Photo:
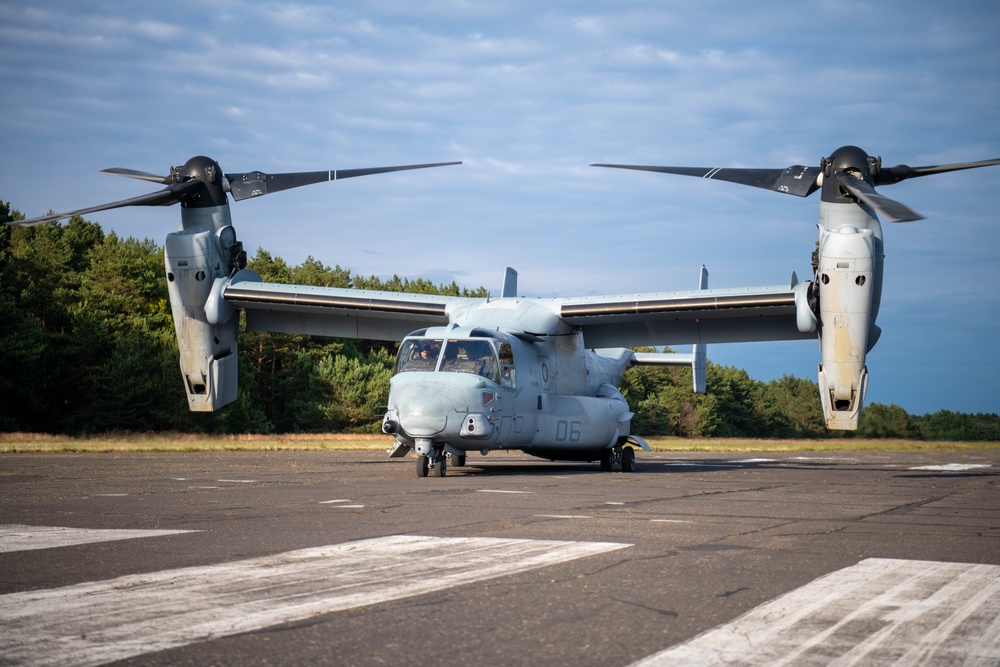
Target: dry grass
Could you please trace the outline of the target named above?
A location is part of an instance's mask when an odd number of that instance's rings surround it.
[[[1000,448],[1000,442],[925,441],[897,439],[834,438],[824,439],[745,439],[737,438],[689,439],[669,437],[651,437],[646,440],[654,451],[759,452],[832,451],[942,451],[984,450]]]
[[[125,433],[104,434],[87,437],[75,437],[20,433],[0,434],[0,453],[35,452],[141,452],[208,451],[346,450],[387,450],[392,446],[393,438],[383,435],[346,434],[225,435]],[[903,451],[946,450],[983,450],[1000,448],[1000,442],[928,442],[908,440],[868,440],[859,438],[784,440],[736,439],[694,439],[650,437],[648,443],[654,451],[715,452],[763,452],[888,450]]]
[[[211,435],[176,433],[123,433],[103,434],[85,437],[75,437],[41,434],[9,433],[0,435],[0,453],[25,452],[129,452],[148,451],[157,452],[180,451],[266,451],[289,450],[385,450],[392,446],[393,438],[383,435],[351,434]]]

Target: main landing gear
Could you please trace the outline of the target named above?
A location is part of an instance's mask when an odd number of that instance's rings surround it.
[[[608,472],[612,471],[615,465],[619,465],[622,472],[630,473],[634,472],[635,458],[635,454],[634,449],[630,446],[625,446],[617,445],[611,449],[600,450],[600,467],[602,472]]]

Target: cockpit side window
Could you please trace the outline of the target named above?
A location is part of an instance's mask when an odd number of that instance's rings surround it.
[[[436,368],[443,341],[439,339],[408,339],[401,343],[397,357],[395,373],[418,371],[431,372]]]
[[[516,388],[516,378],[513,354],[510,343],[502,343],[499,347],[500,379],[500,384],[505,387],[513,389]]]
[[[441,368],[441,372],[458,372],[476,374],[495,382],[499,381],[496,352],[488,340],[475,340],[449,339],[445,348]]]

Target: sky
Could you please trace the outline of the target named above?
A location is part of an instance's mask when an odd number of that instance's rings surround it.
[[[820,201],[694,178],[589,167],[596,162],[716,167],[812,166],[842,145],[858,145],[888,164],[927,165],[1000,158],[1000,7],[992,0],[954,2],[822,0],[807,3],[724,1],[581,1],[369,0],[326,2],[186,1],[165,3],[33,0],[0,2],[0,198],[28,216],[85,207],[151,192],[150,183],[96,173],[102,168],[123,167],[163,174],[195,155],[209,155],[228,172],[342,169],[460,160],[461,166],[387,174],[316,185],[233,204],[234,227],[252,256],[258,246],[294,265],[309,257],[365,275],[419,277],[499,292],[506,265],[519,271],[519,292],[528,296],[575,296],[693,289],[703,263],[714,287],[749,287],[809,278]],[[868,356],[870,402],[900,405],[909,412],[1000,412],[1000,166],[917,179],[880,189],[927,216],[918,222],[885,225],[886,258],[880,341]],[[708,358],[766,381],[787,374],[816,379],[818,344],[800,341],[709,346]],[[162,241],[179,223],[177,207],[110,210],[85,216],[117,234]]]

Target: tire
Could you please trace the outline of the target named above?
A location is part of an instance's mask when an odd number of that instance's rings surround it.
[[[612,451],[609,449],[605,449],[600,451],[600,468],[602,472],[610,472],[612,469]]]
[[[428,457],[425,455],[418,455],[417,460],[417,477],[426,477],[428,474]]]
[[[634,471],[635,455],[634,449],[631,447],[624,447],[622,452],[621,467],[623,473],[630,473]]]
[[[447,460],[445,456],[441,455],[436,459],[434,466],[434,475],[437,477],[444,477],[446,474],[447,463],[446,462]]]

